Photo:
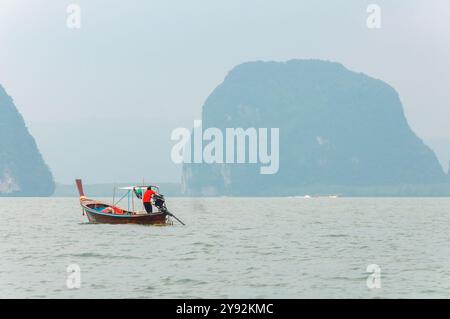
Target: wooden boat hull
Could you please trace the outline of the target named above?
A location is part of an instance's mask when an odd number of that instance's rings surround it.
[[[119,215],[94,212],[91,210],[85,209],[85,212],[88,218],[91,223],[117,224],[130,224],[153,225],[164,225],[168,224],[167,218],[167,214],[163,213],[157,213],[138,215]]]

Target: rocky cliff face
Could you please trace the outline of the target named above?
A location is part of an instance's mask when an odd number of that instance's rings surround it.
[[[54,184],[53,177],[50,171],[39,152],[33,137],[30,135],[22,117],[18,112],[11,98],[0,84],[0,196],[50,196],[54,190]]]
[[[365,189],[361,195],[430,195],[428,185],[446,185],[448,180],[435,155],[409,127],[397,92],[386,83],[363,74],[350,71],[340,64],[315,60],[293,60],[285,63],[271,62],[250,62],[235,67],[212,93],[204,104],[202,117],[203,128],[214,127],[224,130],[228,127],[280,128],[280,163],[278,173],[273,175],[259,175],[259,164],[185,164],[183,168],[183,188],[186,195],[287,195],[341,193],[348,195],[358,194],[358,190]]]

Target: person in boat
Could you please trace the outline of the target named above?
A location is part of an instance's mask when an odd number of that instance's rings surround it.
[[[156,192],[151,189],[149,186],[143,196],[143,204],[145,209],[147,213],[152,213],[152,205],[151,200],[153,196],[153,195],[157,194]]]
[[[133,187],[134,192],[136,196],[138,199],[142,199],[142,189],[138,187],[136,188],[137,187]]]

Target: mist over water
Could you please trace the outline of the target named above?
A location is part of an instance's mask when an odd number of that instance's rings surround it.
[[[77,198],[0,198],[0,298],[7,298],[178,298],[310,298],[314,297],[329,298],[399,298],[430,297],[444,298],[449,296],[450,260],[448,253],[450,199],[396,198],[385,199],[353,198],[269,198],[168,198],[169,209],[187,223],[186,228],[179,225],[164,227],[129,225],[90,225],[82,215]],[[81,267],[81,289],[70,289],[66,287],[68,265],[76,263]],[[366,267],[374,263],[381,267],[381,289],[368,289]]]

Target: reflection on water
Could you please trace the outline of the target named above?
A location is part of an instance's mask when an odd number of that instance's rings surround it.
[[[0,297],[71,298],[107,298],[112,297],[143,298],[179,298],[215,297],[283,298],[342,297],[351,298],[400,297],[448,297],[450,292],[450,258],[448,252],[450,199],[373,199],[319,198],[315,199],[289,198],[223,198],[193,199],[184,198],[168,199],[169,209],[186,222],[187,226],[156,227],[133,225],[96,225],[87,223],[81,212],[76,198],[26,199],[2,198],[0,202]],[[369,289],[366,284],[369,274],[365,271],[371,263],[381,266],[381,289]],[[68,277],[67,266],[77,264],[81,271],[81,288],[68,290],[66,283]]]

